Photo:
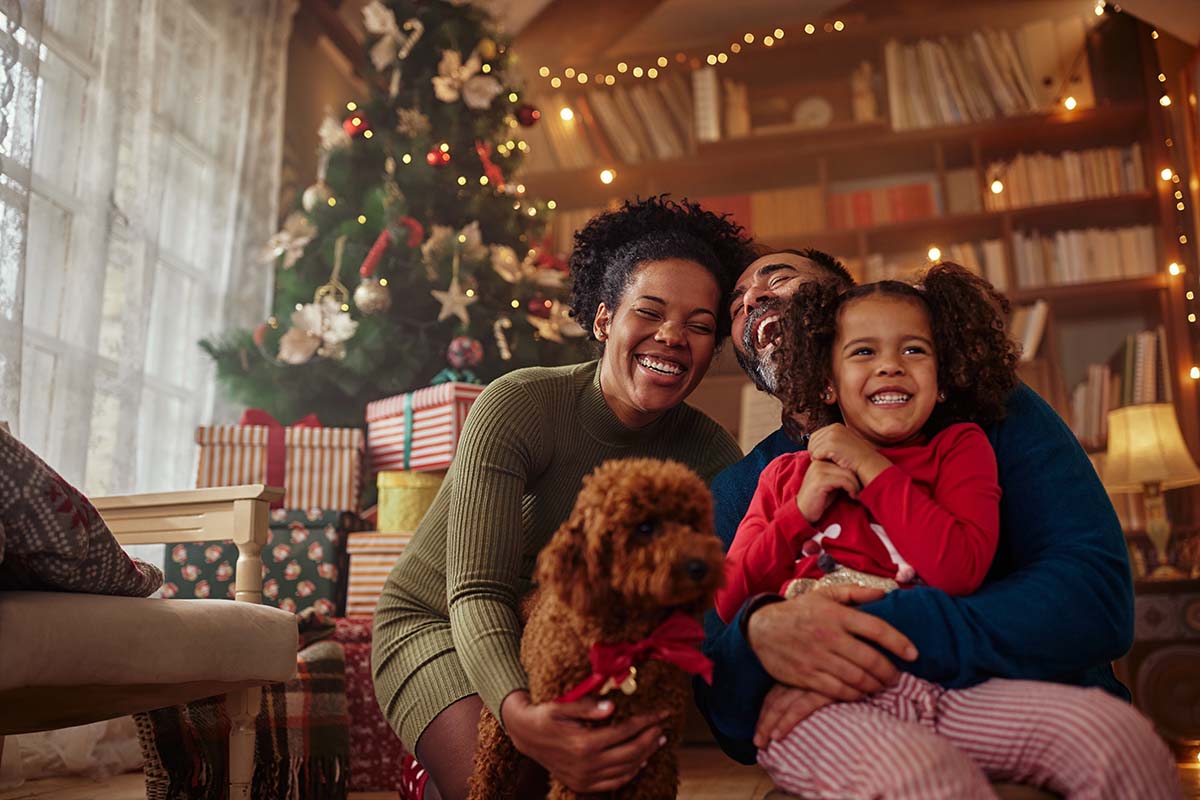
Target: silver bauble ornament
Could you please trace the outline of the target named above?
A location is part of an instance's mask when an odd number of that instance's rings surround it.
[[[385,313],[391,306],[391,297],[389,291],[379,278],[371,277],[362,279],[362,280],[353,293],[353,297],[356,307],[365,314]]]
[[[333,193],[328,184],[323,180],[319,180],[304,190],[302,197],[302,206],[306,212],[311,213],[318,207],[327,204]]]

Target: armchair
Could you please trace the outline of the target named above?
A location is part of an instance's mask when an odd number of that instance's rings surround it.
[[[230,800],[249,799],[255,747],[255,720],[264,683],[287,681],[295,672],[298,633],[294,615],[262,605],[262,550],[269,540],[268,503],[282,496],[282,489],[252,485],[93,499],[94,506],[122,545],[233,540],[239,551],[236,574],[236,601],[135,598],[64,592],[0,591],[0,751],[5,735],[68,727],[225,694],[232,724],[230,747]]]

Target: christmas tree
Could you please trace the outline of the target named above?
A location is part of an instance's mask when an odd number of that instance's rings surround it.
[[[321,127],[318,175],[268,244],[266,268],[276,269],[273,315],[253,331],[237,331],[200,344],[215,361],[222,384],[236,402],[265,409],[286,425],[313,411],[325,425],[360,426],[366,403],[444,379],[486,380],[523,365],[567,363],[583,358],[582,331],[568,315],[565,265],[541,239],[553,204],[530,199],[514,178],[527,148],[520,131],[537,123],[540,113],[514,89],[509,52],[486,12],[460,0],[374,0],[362,10],[369,37],[363,59],[372,97],[346,105],[344,119],[328,115]]]

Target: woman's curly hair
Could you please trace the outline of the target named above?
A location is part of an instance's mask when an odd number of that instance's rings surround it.
[[[717,215],[686,199],[678,202],[661,195],[624,203],[620,209],[597,215],[575,234],[569,265],[573,281],[571,303],[573,315],[589,339],[595,340],[593,324],[598,307],[601,302],[614,311],[638,266],[647,262],[668,259],[683,259],[699,263],[713,275],[719,287],[717,330],[718,345],[730,331],[729,310],[724,301],[741,271],[755,257],[750,240],[743,228],[724,215]]]
[[[833,351],[841,309],[851,300],[874,295],[898,297],[920,304],[929,316],[934,339],[938,386],[947,399],[937,404],[924,429],[929,436],[954,422],[967,421],[985,424],[1004,418],[1006,398],[1015,386],[1018,349],[1006,334],[1005,321],[1010,303],[985,280],[956,264],[943,262],[926,269],[916,285],[890,280],[845,289],[827,282],[811,282],[797,288],[784,318],[784,340],[779,351],[778,396],[789,413],[805,415],[809,431],[843,420],[837,404],[826,404],[822,397],[833,382]]]

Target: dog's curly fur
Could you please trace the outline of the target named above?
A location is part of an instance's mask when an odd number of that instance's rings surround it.
[[[538,588],[532,600],[521,646],[521,659],[529,677],[533,703],[553,701],[590,675],[589,650],[594,642],[641,641],[676,610],[697,616],[709,607],[722,579],[723,551],[713,529],[712,500],[706,485],[694,472],[679,463],[649,459],[607,461],[586,478],[573,511],[539,556],[536,577]],[[616,706],[611,721],[670,710],[674,715],[663,723],[667,744],[658,749],[632,783],[604,797],[637,798],[675,798],[679,780],[675,752],[690,691],[689,676],[676,666],[655,660],[638,665],[636,693],[627,696],[618,691],[606,695]],[[478,748],[470,798],[513,798],[521,757],[493,715],[485,709],[481,717]],[[578,795],[552,779],[549,798],[574,798]]]

